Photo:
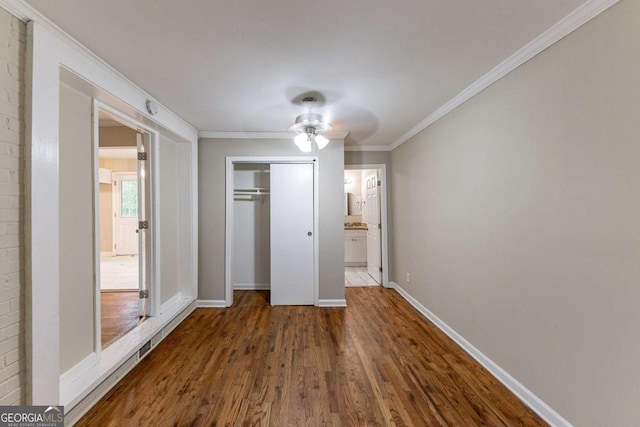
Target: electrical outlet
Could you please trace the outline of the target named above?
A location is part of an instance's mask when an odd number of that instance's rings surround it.
[[[406,272],[406,282],[409,283],[410,283],[411,277],[410,278],[410,273],[408,272]]]

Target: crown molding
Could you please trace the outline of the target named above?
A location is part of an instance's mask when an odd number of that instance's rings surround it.
[[[200,138],[223,139],[290,139],[296,136],[297,132],[291,132],[287,131],[283,132],[235,132],[213,131],[200,131],[198,135]],[[341,132],[331,132],[323,133],[323,135],[329,139],[344,139],[350,132],[343,131]]]
[[[345,151],[391,151],[434,123],[438,120],[494,83],[606,10],[620,1],[618,0],[589,0],[551,27],[472,84],[405,133],[390,145],[383,149],[373,148],[375,146],[362,146],[358,148],[345,147]],[[144,93],[146,97],[155,101],[168,113],[184,123],[195,131],[193,127],[114,68],[96,55],[23,0],[0,0],[0,7],[4,8],[19,19],[23,21],[34,21],[39,23],[73,47],[92,57],[97,62],[117,75],[120,79]],[[198,132],[199,138],[252,139],[283,139],[292,138],[294,134],[287,132],[233,132],[202,131]],[[325,135],[331,139],[344,139],[349,132],[333,132]]]
[[[589,0],[512,55],[439,108],[426,118],[408,131],[389,146],[391,151],[434,123],[494,83],[580,27],[615,4],[620,0]]]
[[[24,22],[29,22],[27,21],[34,20],[32,16],[38,15],[42,15],[38,12],[34,10],[31,6],[20,0],[0,0],[0,6],[5,9],[17,18]]]
[[[367,151],[376,152],[387,152],[392,150],[392,147],[387,145],[352,145],[344,147],[344,151],[355,152],[363,152]]]
[[[95,64],[113,74],[114,80],[118,80],[128,86],[134,88],[147,99],[152,100],[160,107],[163,114],[167,114],[172,117],[172,121],[180,123],[184,128],[188,129],[189,134],[194,137],[197,133],[197,129],[152,96],[147,92],[93,52],[50,20],[44,15],[23,0],[0,0],[0,7],[4,8],[15,17],[24,22],[32,21],[38,24],[83,56],[90,58]],[[157,118],[148,114],[144,109],[137,108],[132,105],[138,112],[152,120],[158,122]],[[187,137],[185,134],[180,136]]]

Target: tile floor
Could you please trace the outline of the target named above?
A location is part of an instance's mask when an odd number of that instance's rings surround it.
[[[345,267],[345,287],[351,287],[374,286],[380,286],[367,272],[367,267]]]
[[[136,290],[139,288],[138,277],[138,255],[128,255],[126,256],[101,256],[100,269],[100,286],[102,291]]]

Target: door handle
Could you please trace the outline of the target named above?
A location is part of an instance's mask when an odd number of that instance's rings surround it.
[[[312,236],[312,232],[310,230],[307,234],[308,236]]]

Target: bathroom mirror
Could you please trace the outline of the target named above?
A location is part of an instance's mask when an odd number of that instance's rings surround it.
[[[347,198],[348,216],[357,216],[362,215],[362,196],[351,193],[347,193]]]

